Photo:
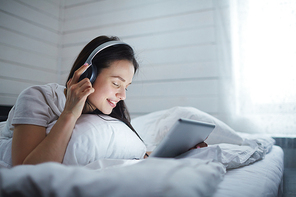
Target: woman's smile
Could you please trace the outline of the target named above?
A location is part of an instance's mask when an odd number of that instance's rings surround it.
[[[113,109],[114,108],[115,108],[118,101],[113,101],[109,99],[107,99],[107,100]]]

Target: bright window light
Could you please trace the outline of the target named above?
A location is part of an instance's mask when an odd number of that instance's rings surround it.
[[[235,99],[233,103],[235,103],[233,118],[232,122],[238,124],[238,127],[251,132],[263,132],[275,135],[296,136],[296,33],[296,0],[233,0],[231,3],[231,26],[232,62]]]
[[[237,49],[239,48],[240,53],[233,56],[238,59],[233,61],[240,67],[235,69],[236,75],[236,83],[240,84],[237,88],[244,91],[248,96],[253,104],[272,104],[286,102],[296,102],[296,33],[296,1],[264,0],[251,0],[246,4],[247,13],[242,19],[236,22],[240,27],[239,35],[234,40]],[[243,21],[243,25],[238,23]]]

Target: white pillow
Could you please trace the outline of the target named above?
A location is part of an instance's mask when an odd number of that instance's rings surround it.
[[[131,129],[122,122],[116,119],[106,116],[99,117],[98,115],[87,114],[83,114],[77,121],[67,148],[64,158],[63,163],[69,165],[86,165],[90,163],[99,159],[107,158],[118,159],[127,159],[142,158],[146,152],[146,148],[142,141],[141,141]]]
[[[6,121],[2,121],[1,123],[0,121],[0,134],[1,134],[2,130],[5,126],[6,125]],[[0,136],[1,136],[1,135],[0,135]]]
[[[131,121],[133,126],[145,142],[148,151],[152,151],[159,143],[176,121],[180,118],[184,118],[196,120],[215,124],[216,126],[215,128],[206,141],[209,144],[227,143],[232,144],[236,144],[241,145],[244,139],[238,135],[234,130],[224,123],[216,118],[210,115],[195,108],[191,107],[175,107],[170,109],[161,111],[153,112],[149,114],[135,118]]]
[[[12,138],[3,137],[2,135],[2,131],[5,127],[6,125],[6,121],[2,121],[1,123],[0,121],[0,168],[3,167],[8,168],[12,167],[11,152],[11,148]]]

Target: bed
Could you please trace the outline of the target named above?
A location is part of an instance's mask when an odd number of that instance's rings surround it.
[[[283,160],[283,150],[278,146],[274,145],[274,141],[270,136],[245,134],[235,131],[221,121],[197,109],[189,107],[177,107],[152,113],[135,118],[131,122],[144,140],[148,151],[154,149],[169,129],[178,118],[187,118],[212,123],[217,126],[206,142],[210,145],[206,148],[193,149],[178,157],[170,159],[158,158],[152,158],[136,160],[118,159],[100,159],[90,160],[85,152],[77,152],[79,144],[69,143],[66,155],[68,163],[62,164],[50,162],[37,165],[28,165],[12,167],[6,166],[3,160],[0,170],[0,180],[1,196],[131,196],[207,196],[224,197],[238,196],[242,197],[253,196],[281,196],[282,192]],[[86,140],[87,146],[94,147],[90,141],[97,134],[92,132],[89,139],[77,134],[74,129],[72,141]],[[123,129],[117,123],[112,129]],[[92,125],[88,130],[96,130],[96,125]],[[86,119],[98,118],[93,116]],[[90,153],[94,149],[87,149]],[[84,153],[83,160],[79,160]]]

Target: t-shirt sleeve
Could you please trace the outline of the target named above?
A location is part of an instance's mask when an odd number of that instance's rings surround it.
[[[12,124],[30,124],[47,127],[47,126],[50,121],[52,115],[52,111],[46,101],[46,89],[41,89],[40,86],[32,86],[32,87],[25,89],[19,96],[16,102],[14,116],[12,120]]]

